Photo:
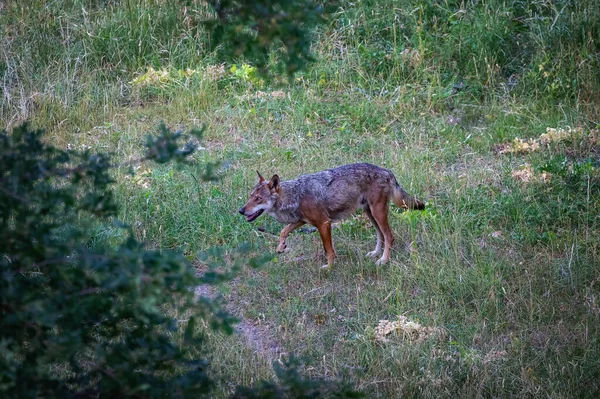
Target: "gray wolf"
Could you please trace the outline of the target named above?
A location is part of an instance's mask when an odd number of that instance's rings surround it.
[[[322,267],[327,268],[333,266],[335,255],[331,233],[331,223],[347,218],[361,207],[375,228],[377,236],[377,243],[374,250],[365,255],[373,258],[379,255],[383,249],[383,255],[376,261],[377,266],[389,261],[390,251],[394,238],[388,223],[389,201],[393,201],[397,206],[407,209],[424,209],[424,203],[410,195],[400,186],[390,170],[367,163],[357,163],[342,166],[312,174],[303,175],[293,180],[281,181],[277,173],[268,180],[264,179],[257,170],[258,181],[245,205],[238,212],[245,216],[248,222],[252,222],[265,212],[275,218],[278,222],[288,224],[281,230],[277,252],[283,252],[286,247],[286,240],[291,232],[307,223],[314,225],[320,234],[327,257],[327,264]]]

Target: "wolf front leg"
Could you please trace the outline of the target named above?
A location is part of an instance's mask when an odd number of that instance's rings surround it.
[[[284,252],[287,246],[286,245],[286,241],[290,233],[296,229],[307,223],[303,221],[299,221],[295,223],[291,223],[285,226],[282,230],[280,234],[279,240],[279,244],[277,248],[277,252],[280,253]]]
[[[333,266],[335,255],[335,251],[333,247],[332,239],[331,234],[331,220],[326,220],[316,226],[320,234],[327,257],[327,264],[322,266],[323,269],[331,268]]]

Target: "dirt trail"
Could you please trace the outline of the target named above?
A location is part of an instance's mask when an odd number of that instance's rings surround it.
[[[243,309],[237,306],[226,298],[222,298],[222,302],[225,310],[236,317],[240,321],[234,326],[237,334],[241,335],[247,346],[252,349],[255,353],[269,362],[279,358],[283,352],[283,349],[276,339],[275,332],[276,328],[263,320],[253,320],[243,317]],[[195,287],[195,295],[205,297],[211,299],[215,299],[218,295],[216,287],[205,284]],[[235,282],[231,282],[232,290],[228,297],[235,295]]]

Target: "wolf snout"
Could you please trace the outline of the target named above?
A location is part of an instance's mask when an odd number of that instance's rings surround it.
[[[239,209],[238,212],[243,215],[245,214],[245,207],[243,207]]]

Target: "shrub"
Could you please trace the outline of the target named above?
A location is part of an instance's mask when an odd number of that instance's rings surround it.
[[[215,325],[230,330],[230,318],[213,313],[212,304],[198,304],[190,288],[209,277],[199,278],[180,254],[147,250],[132,234],[116,248],[101,246],[92,249],[84,245],[87,227],[94,223],[109,223],[118,210],[111,193],[110,158],[104,155],[59,150],[42,142],[42,130],[33,131],[24,125],[0,136],[0,245],[2,276],[0,284],[0,347],[0,391],[4,397],[71,397],[75,395],[121,397],[159,397],[168,392],[177,398],[209,392],[211,385],[203,360],[191,358],[184,345],[201,344],[194,327],[198,317],[209,317]],[[178,150],[177,141],[181,135],[169,135],[165,128],[161,137],[148,143],[148,159],[163,161],[174,157],[181,161],[194,149]],[[186,323],[179,323],[171,314],[174,310],[179,314],[191,311]],[[173,332],[185,327],[184,342],[173,340]]]

